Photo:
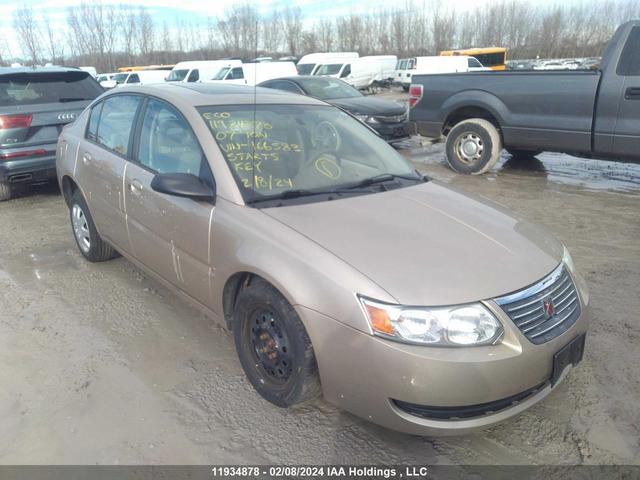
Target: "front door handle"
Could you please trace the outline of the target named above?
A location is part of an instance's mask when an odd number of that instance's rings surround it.
[[[625,99],[630,100],[640,100],[640,87],[630,87],[626,89],[625,94]]]
[[[90,153],[86,152],[82,154],[82,160],[85,165],[87,165],[92,161],[92,157]]]
[[[138,180],[134,179],[135,180],[132,180],[129,186],[131,192],[135,195],[139,195],[142,193],[143,187],[142,183]]]

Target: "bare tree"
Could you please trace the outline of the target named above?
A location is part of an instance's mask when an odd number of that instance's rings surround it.
[[[286,44],[289,53],[294,56],[298,54],[300,49],[300,44],[302,29],[302,15],[299,7],[294,7],[292,8],[287,6],[282,13],[282,17],[284,28],[284,32]]]
[[[28,6],[22,6],[15,10],[13,16],[13,26],[18,36],[23,52],[30,60],[33,65],[37,64],[42,50],[41,41],[41,34],[39,24],[36,19],[32,8]]]

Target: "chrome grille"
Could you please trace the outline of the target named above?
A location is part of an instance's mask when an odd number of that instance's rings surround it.
[[[404,122],[407,118],[407,113],[399,115],[383,116],[374,116],[373,118],[377,121],[381,123],[397,123]]]
[[[530,341],[535,344],[542,344],[555,338],[570,328],[581,314],[579,297],[574,284],[565,266],[561,264],[556,270],[539,282],[521,291],[495,299],[496,302]]]

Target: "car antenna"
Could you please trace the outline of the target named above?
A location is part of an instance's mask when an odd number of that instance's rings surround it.
[[[257,65],[254,65],[253,71],[254,79],[254,89],[253,96],[254,94],[253,111],[253,126],[252,151],[252,188],[254,191],[254,195],[255,197],[256,183],[255,163],[256,151],[255,147],[256,145],[256,128],[257,106]],[[257,53],[258,47],[258,22],[256,19],[255,26],[254,59],[258,57]]]

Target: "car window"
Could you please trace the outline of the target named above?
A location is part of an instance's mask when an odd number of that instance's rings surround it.
[[[334,99],[359,97],[363,96],[359,91],[341,80],[327,77],[319,77],[317,78],[310,78],[302,80],[306,91],[311,96],[323,100],[329,100]]]
[[[343,65],[344,64],[322,64],[315,73],[314,75],[322,76],[323,75],[335,75],[339,73]]]
[[[640,75],[640,27],[633,27],[629,35],[621,55],[620,58],[616,73],[619,75],[632,76],[636,76]]]
[[[468,58],[468,67],[471,68],[481,68],[482,66],[478,60],[472,57]]]
[[[97,131],[97,142],[107,148],[122,155],[128,155],[129,151],[129,146],[130,134],[133,129],[133,121],[140,101],[140,97],[135,95],[114,95],[104,100]]]
[[[158,173],[189,173],[201,177],[201,171],[204,157],[199,145],[190,127],[181,115],[172,107],[166,103],[151,98],[147,104],[143,118],[137,159],[139,163]]]
[[[187,82],[195,82],[199,80],[199,70],[197,69],[193,69],[189,75]]]
[[[231,70],[231,79],[244,79],[244,76],[242,67],[236,67]]]
[[[217,143],[246,200],[251,200],[295,189],[338,188],[356,181],[385,173],[404,175],[414,175],[414,170],[402,156],[360,122],[336,107],[311,105],[258,105],[248,104],[198,108]]]
[[[341,73],[340,77],[343,78],[347,77],[351,72],[351,65],[349,64],[347,64],[344,68],[343,72]]]
[[[299,75],[311,75],[312,72],[316,64],[310,63],[312,64],[298,64],[296,67]]]
[[[93,141],[97,141],[97,135],[98,125],[103,104],[103,101],[92,107],[86,134],[86,138]]]
[[[33,73],[27,72],[2,75],[0,79],[0,106],[15,106],[87,100],[92,100],[98,97],[103,91],[99,85],[88,73],[79,71],[77,72],[72,71],[68,72],[41,72]]]
[[[272,88],[297,94],[301,94],[302,92],[299,87],[292,82],[288,81],[279,80],[277,81],[271,81],[267,88]]]
[[[126,83],[128,84],[135,83],[139,83],[140,81],[139,75],[137,74],[131,74],[128,79]]]
[[[184,80],[185,77],[189,71],[188,69],[175,69],[171,71],[166,80],[167,82],[180,81]]]

